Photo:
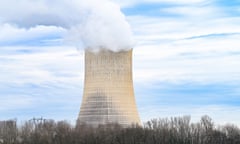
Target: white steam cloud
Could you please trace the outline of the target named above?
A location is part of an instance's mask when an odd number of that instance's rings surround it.
[[[124,50],[132,48],[134,43],[133,41],[131,29],[120,9],[120,7],[114,3],[108,0],[50,0],[52,1],[46,0],[0,0],[0,24],[8,23],[11,24],[16,25],[19,27],[29,28],[41,25],[62,27],[69,31],[67,38],[72,43],[83,48],[95,50],[102,48],[110,49],[114,51]]]

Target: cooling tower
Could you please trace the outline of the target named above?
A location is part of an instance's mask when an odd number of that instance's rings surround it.
[[[132,124],[140,124],[140,120],[137,109],[135,101],[133,86],[132,73],[132,50],[126,51],[115,52],[108,50],[102,50],[98,52],[93,52],[86,50],[85,53],[85,76],[83,96],[82,102],[78,119],[78,124],[86,124],[91,126],[96,127],[101,124],[113,123],[117,123],[123,126],[128,126]]]

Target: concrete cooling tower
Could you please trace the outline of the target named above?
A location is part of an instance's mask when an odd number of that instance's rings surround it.
[[[117,123],[123,126],[128,126],[132,124],[140,124],[140,120],[137,109],[135,101],[133,86],[132,73],[132,50],[126,51],[115,52],[108,50],[102,50],[98,52],[91,52],[87,50],[85,52],[85,76],[83,96],[82,102],[78,119],[78,124],[87,124],[96,127],[101,124],[113,123]]]

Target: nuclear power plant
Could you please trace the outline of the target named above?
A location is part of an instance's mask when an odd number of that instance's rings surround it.
[[[123,126],[129,126],[132,124],[140,124],[140,120],[136,106],[134,92],[132,74],[132,50],[115,52],[110,50],[103,49],[98,52],[93,52],[85,49],[85,75],[83,95],[82,102],[78,119],[78,124],[86,124],[95,127],[106,124],[111,123],[117,123]]]

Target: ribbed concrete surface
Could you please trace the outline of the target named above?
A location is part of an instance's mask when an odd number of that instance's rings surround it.
[[[80,111],[78,119],[78,124],[85,123],[94,126],[98,126],[99,124],[114,123],[118,123],[124,126],[130,125],[134,123],[140,124],[140,121],[136,106],[133,87],[132,74],[132,50],[128,51],[113,52],[108,50],[103,50],[97,53],[85,51],[85,75],[84,90],[82,102]]]

